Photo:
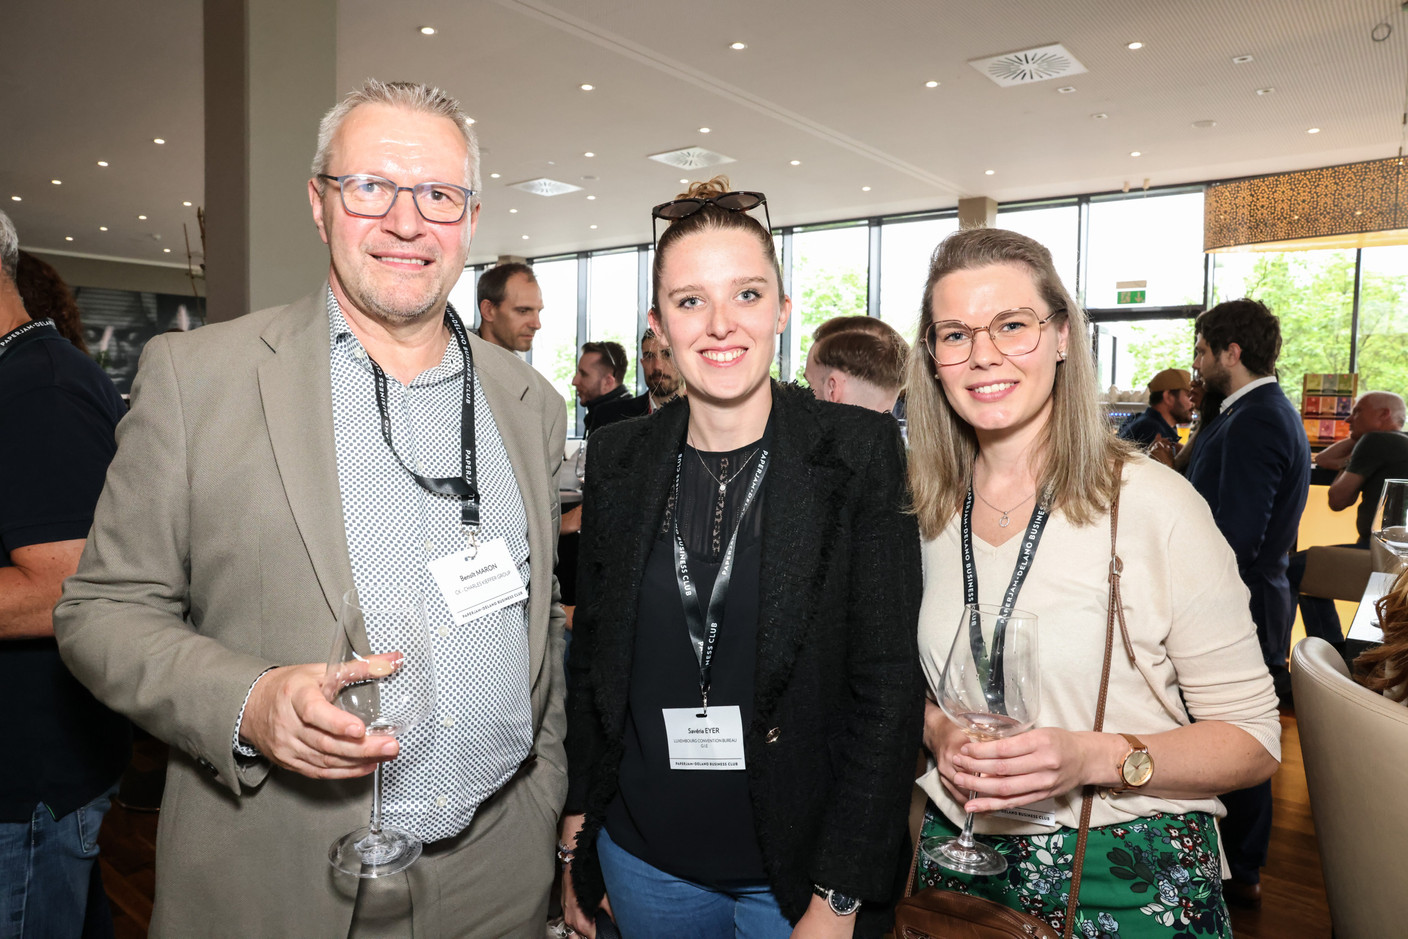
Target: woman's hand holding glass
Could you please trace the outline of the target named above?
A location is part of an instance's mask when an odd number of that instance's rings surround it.
[[[1004,739],[980,742],[970,741],[961,734],[949,754],[949,770],[940,767],[946,785],[962,800],[961,794],[974,793],[974,797],[966,801],[965,810],[981,813],[1025,805],[1058,796],[1092,781],[1093,752],[1101,749],[1102,738],[1122,739],[1112,735],[1068,731],[1060,728],[1038,728]],[[1107,762],[1113,768],[1120,756],[1112,753]]]

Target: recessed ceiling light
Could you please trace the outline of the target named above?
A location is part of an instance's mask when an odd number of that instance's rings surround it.
[[[872,187],[868,186],[863,186],[862,188],[861,186],[861,191],[866,192],[870,192]]]
[[[741,51],[747,48],[746,44],[742,42],[734,42],[730,44],[730,49],[737,51]]]
[[[1253,56],[1249,54],[1245,54],[1243,55],[1239,55],[1232,57],[1232,63],[1237,65],[1249,63],[1253,61]]]
[[[74,241],[74,240],[73,236],[65,236],[65,241],[70,242]]]
[[[801,161],[797,160],[791,160],[789,164],[793,166],[797,166],[801,165]]]
[[[589,226],[591,230],[594,230],[598,229],[598,225],[594,224]]]
[[[584,83],[579,86],[582,91],[590,92],[590,91],[594,90],[594,85],[588,83]]]
[[[21,196],[15,195],[11,195],[11,201],[18,202],[23,201]]]
[[[925,88],[935,88],[940,86],[940,82],[934,80],[930,80],[925,82]]]
[[[1275,90],[1274,87],[1264,87],[1256,90],[1256,95],[1263,96],[1273,94]]]
[[[99,226],[99,230],[103,232],[104,232],[108,231],[108,227],[106,226]]]
[[[182,205],[186,207],[190,207],[192,206],[192,202],[188,201],[183,201]]]
[[[158,145],[162,145],[166,143],[166,139],[158,137],[153,139],[153,143]]]
[[[62,184],[62,180],[58,179],[51,179],[52,184],[57,186]]]
[[[1126,48],[1130,50],[1138,50],[1144,48],[1144,43],[1139,41],[1135,41],[1127,43]]]
[[[172,249],[168,248],[163,248],[163,252],[166,253],[171,253]]]
[[[990,176],[995,174],[995,170],[989,169],[988,169],[984,171],[985,175],[989,175]]]
[[[1064,94],[1068,94],[1073,93],[1077,90],[1075,86],[1064,86],[1057,88],[1058,93]]]
[[[688,184],[688,180],[684,178],[679,179],[679,183],[683,185],[687,185]]]
[[[434,27],[428,26],[423,26],[419,28],[420,34],[428,36],[435,35],[437,31]]]
[[[588,201],[592,201],[596,200],[597,197],[594,195],[589,195],[586,197]]]
[[[1139,157],[1142,155],[1141,151],[1131,151],[1129,155],[1132,157]]]
[[[1091,114],[1091,118],[1097,120],[1103,120],[1108,118],[1108,114],[1103,112],[1099,112]]]
[[[108,167],[109,165],[108,161],[103,160],[99,160],[96,164],[100,167]]]
[[[497,179],[501,177],[501,174],[497,173],[491,173],[489,178]]]
[[[466,116],[465,120],[467,124],[472,125],[476,123],[476,119]]]
[[[711,132],[711,128],[707,127],[699,127],[699,133],[703,134],[707,134]]]
[[[521,236],[522,240],[529,240],[530,236],[526,234],[525,234]]]
[[[584,157],[591,158],[595,157],[595,153],[591,151],[584,152]]]
[[[518,210],[515,208],[510,208],[509,211],[510,214],[517,214]]]
[[[144,215],[139,215],[136,217],[140,220],[147,220],[147,216],[143,214]]]
[[[1320,132],[1320,128],[1316,127],[1308,128],[1306,132],[1309,134],[1317,134]]]

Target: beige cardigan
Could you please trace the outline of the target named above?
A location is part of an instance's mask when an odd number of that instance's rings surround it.
[[[1172,471],[1141,456],[1126,466],[1120,507],[1118,552],[1123,562],[1122,599],[1138,668],[1131,667],[1118,637],[1115,641],[1104,730],[1150,736],[1189,723],[1188,712],[1199,720],[1224,720],[1248,732],[1279,761],[1280,735],[1277,701],[1249,612],[1249,595],[1239,576],[1233,553],[1216,527],[1208,507],[1188,482]],[[1057,511],[1048,522],[1016,606],[1038,615],[1041,702],[1036,725],[1092,730],[1103,659],[1108,605],[1109,515],[1078,529]],[[924,547],[925,589],[919,628],[920,656],[931,689],[936,689],[964,604],[958,518]],[[1091,826],[1111,825],[1158,813],[1225,812],[1216,798],[1170,799],[1130,791],[1094,801]],[[1009,583],[1022,540],[1020,531],[996,548],[974,537],[979,602],[997,604]],[[961,825],[966,814],[945,790],[933,764],[918,783],[949,819]],[[1073,828],[1079,825],[1080,789],[1027,808],[1053,813],[1059,825]],[[974,830],[993,833],[1038,833],[1053,830],[1046,825],[979,815]]]

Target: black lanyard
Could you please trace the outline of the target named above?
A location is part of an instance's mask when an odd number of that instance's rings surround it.
[[[480,502],[477,478],[473,365],[472,353],[462,322],[447,309],[443,320],[454,335],[463,359],[463,386],[461,428],[461,472],[459,477],[434,478],[422,476],[413,471],[400,456],[393,443],[388,406],[387,378],[381,367],[368,355],[368,360],[374,372],[377,404],[380,417],[382,435],[393,456],[405,471],[426,491],[461,498],[462,526],[472,549],[477,547],[477,531],[480,521]]]
[[[63,338],[50,319],[31,320],[0,337],[0,359],[4,358],[7,353],[29,342],[42,339]]]
[[[992,654],[986,683],[989,701],[994,703],[998,713],[1005,713],[1005,692],[1003,662],[1005,628],[1030,567],[1049,515],[1044,500],[1038,500],[1024,535],[1018,560],[1008,587],[1002,599],[992,641]],[[975,499],[971,484],[964,501],[961,522],[961,548],[965,595],[965,603],[974,604],[978,602],[976,569],[973,554],[971,515]],[[970,617],[969,639],[974,661],[981,672],[985,660],[983,639],[978,616]]]
[[[758,463],[712,588],[706,611],[701,609],[697,588],[688,573],[686,550],[679,532],[678,518],[681,504],[679,493],[682,452],[677,458],[677,470],[675,479],[674,544],[674,567],[687,626],[699,666],[702,709],[706,715],[713,654],[731,577],[738,533],[744,522],[747,512],[759,489],[768,467],[769,455],[767,450],[761,450]]]

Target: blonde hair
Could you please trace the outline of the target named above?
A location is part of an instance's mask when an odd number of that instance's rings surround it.
[[[1048,493],[1048,507],[1061,510],[1074,525],[1086,525],[1105,514],[1118,487],[1124,463],[1132,457],[1132,450],[1111,433],[1099,404],[1094,357],[1090,348],[1088,319],[1062,284],[1047,249],[1028,237],[1008,230],[977,228],[957,232],[947,237],[933,252],[921,306],[922,313],[906,369],[907,430],[910,448],[909,475],[914,507],[924,538],[935,538],[958,512],[971,481],[979,444],[972,427],[953,409],[938,380],[936,366],[925,345],[925,333],[933,315],[933,294],[936,284],[948,274],[1000,264],[1015,264],[1027,269],[1052,315],[1052,325],[1067,324],[1066,358],[1058,364],[1051,394],[1052,410],[1037,457],[1038,490]]]
[[[465,185],[476,193],[471,199],[470,209],[479,204],[479,193],[481,188],[479,146],[469,118],[456,98],[440,88],[412,82],[385,82],[369,77],[360,88],[349,93],[324,115],[320,123],[317,146],[312,165],[312,173],[319,194],[326,192],[326,181],[317,177],[328,173],[332,143],[345,120],[356,107],[365,104],[383,104],[411,111],[443,117],[453,122],[466,143]]]
[[[1408,699],[1408,570],[1404,570],[1397,578],[1388,592],[1376,602],[1375,609],[1383,634],[1383,644],[1365,652],[1355,659],[1356,670],[1367,669],[1361,681],[1367,687],[1397,701]]]
[[[688,216],[672,221],[660,237],[656,247],[652,269],[652,288],[651,307],[659,312],[658,296],[665,256],[676,242],[693,233],[710,231],[739,230],[753,235],[759,242],[761,250],[775,272],[780,300],[783,283],[781,269],[772,235],[764,224],[745,212],[728,210],[714,205],[705,205],[698,211]],[[687,191],[677,195],[676,199],[709,199],[733,190],[727,175],[718,175],[707,181],[690,183]]]

